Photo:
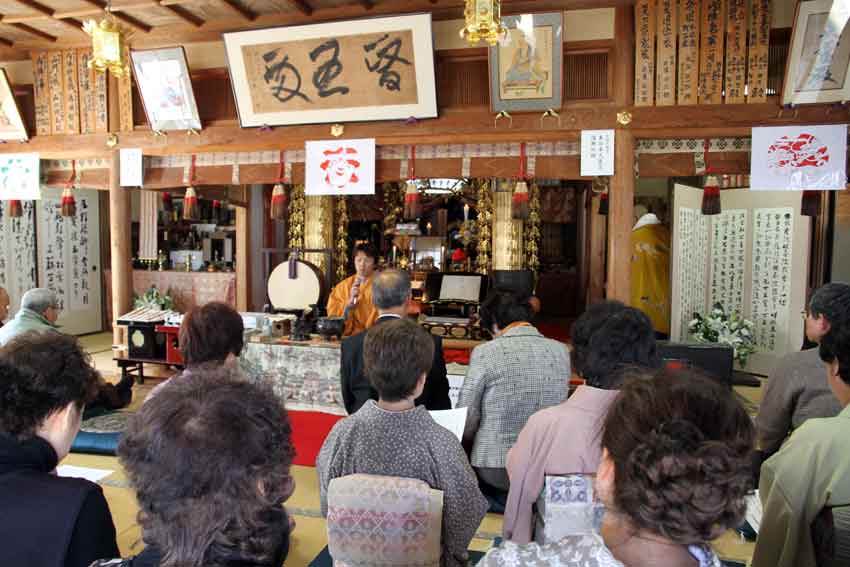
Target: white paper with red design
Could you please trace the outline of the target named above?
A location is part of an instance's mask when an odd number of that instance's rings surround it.
[[[306,142],[305,195],[363,195],[375,193],[375,139],[359,139],[347,140],[335,140],[313,141]]]
[[[832,125],[752,128],[751,190],[843,190],[847,185],[846,166],[847,136],[847,124]]]

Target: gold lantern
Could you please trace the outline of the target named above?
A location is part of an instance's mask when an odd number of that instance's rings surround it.
[[[507,34],[506,29],[501,25],[500,6],[500,0],[466,0],[465,9],[465,25],[460,31],[460,37],[473,45],[485,39],[490,45],[494,45]]]
[[[116,77],[121,77],[129,73],[129,68],[126,64],[123,57],[124,51],[124,41],[123,32],[110,16],[98,22],[90,19],[84,23],[83,30],[92,37],[92,58],[87,65],[99,72],[104,72],[108,71]]]

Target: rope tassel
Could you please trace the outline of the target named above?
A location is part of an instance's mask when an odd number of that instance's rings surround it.
[[[76,204],[72,189],[74,183],[76,179],[76,160],[72,160],[72,172],[62,191],[61,200],[60,213],[62,217],[74,217],[76,214]]]
[[[23,213],[21,200],[9,200],[8,211],[7,213],[10,218],[19,218],[23,216]]]

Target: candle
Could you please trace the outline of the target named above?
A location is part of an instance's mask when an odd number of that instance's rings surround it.
[[[426,226],[427,231],[428,235],[430,235],[432,227],[432,223],[430,222],[428,222]]]
[[[392,260],[393,264],[395,264],[397,255],[397,246],[395,245],[393,245],[393,249]]]
[[[445,245],[442,245],[441,248],[440,259],[440,263],[442,267],[445,263]]]
[[[468,204],[464,204],[463,210],[464,218],[464,222],[468,221],[469,206]]]

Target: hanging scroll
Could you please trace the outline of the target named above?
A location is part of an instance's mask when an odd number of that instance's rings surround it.
[[[656,67],[656,105],[676,105],[676,43],[677,21],[677,0],[658,0],[657,20],[658,40],[658,51]]]
[[[16,310],[20,304],[21,296],[28,290],[37,286],[36,273],[36,247],[34,201],[22,201],[23,212],[21,217],[15,218],[8,216],[9,201],[0,201],[0,286],[6,290],[10,299],[11,311]]]
[[[36,130],[37,135],[49,135],[51,132],[49,102],[49,94],[47,86],[47,55],[44,51],[40,53],[33,53],[32,59],[33,63],[35,112]]]
[[[752,0],[749,33],[748,78],[748,103],[761,103],[767,101],[767,93],[769,58],[769,43],[771,16],[771,0]]]
[[[652,106],[654,102],[654,96],[655,54],[654,49],[656,29],[655,0],[637,0],[635,7],[635,32],[636,36],[635,65],[635,106]]]
[[[678,35],[679,50],[678,57],[678,104],[697,104],[699,72],[700,0],[679,0]]]
[[[746,266],[746,230],[748,211],[744,209],[725,210],[713,219],[712,234],[710,289],[709,304],[721,303],[728,313],[735,312],[744,313],[744,283]]]
[[[699,104],[717,104],[722,103],[724,38],[725,33],[725,0],[702,0],[702,18],[699,77]]]
[[[724,103],[745,103],[745,87],[747,66],[746,47],[746,13],[747,4],[746,0],[728,0],[729,4],[727,16],[726,51],[725,98]]]

